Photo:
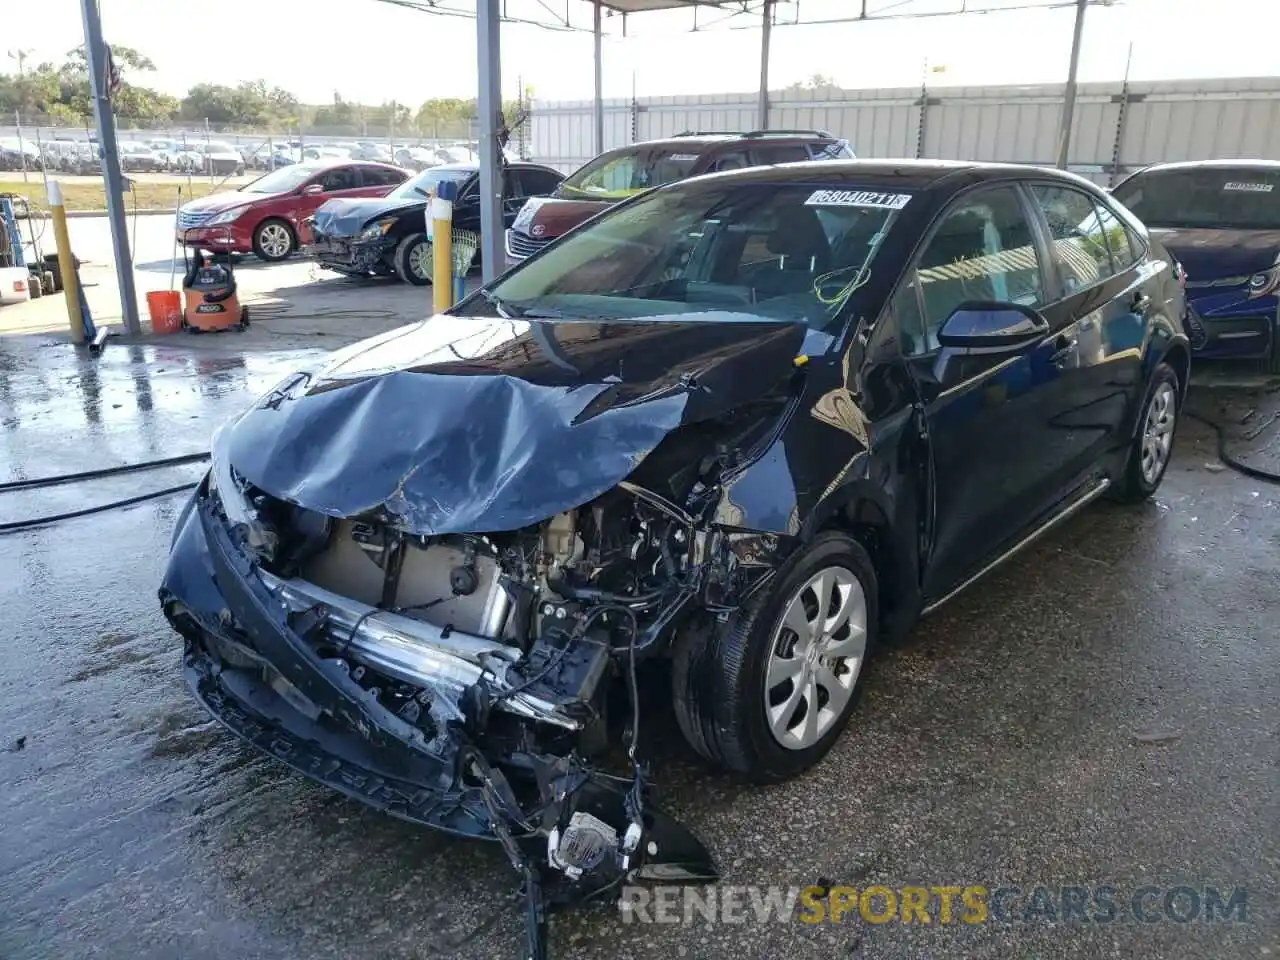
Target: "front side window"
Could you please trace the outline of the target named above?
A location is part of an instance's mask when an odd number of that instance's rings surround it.
[[[620,199],[651,188],[684,179],[690,175],[700,156],[695,146],[684,147],[675,146],[628,148],[603,155],[587,164],[564,180],[557,191],[557,195],[569,198],[589,197],[607,199]]]
[[[826,329],[870,275],[874,258],[911,195],[846,187],[830,189],[808,184],[723,182],[715,179],[671,187],[620,207],[560,241],[497,282],[491,291],[514,311],[600,319],[730,311],[772,320],[795,320]]]
[[[1150,228],[1273,229],[1280,220],[1280,169],[1215,166],[1153,171],[1135,174],[1115,189],[1112,195]]]
[[[390,193],[390,197],[409,199],[426,197],[443,182],[448,181],[457,184],[460,191],[473,174],[471,170],[464,168],[433,167],[426,170],[416,176],[405,181]]]
[[[1104,224],[1092,197],[1074,188],[1034,185],[1032,193],[1048,224],[1055,256],[1060,266],[1065,291],[1069,294],[1092,285],[1112,275],[1114,271]]]
[[[905,354],[922,355],[938,348],[937,334],[945,319],[965,301],[1003,302],[1035,307],[1045,302],[1041,268],[1030,225],[1014,189],[1004,187],[984,191],[965,199],[945,214],[921,253],[918,263],[909,271],[894,303]]]
[[[322,180],[324,192],[331,192],[352,189],[357,186],[355,169],[348,167],[337,167],[325,173]]]

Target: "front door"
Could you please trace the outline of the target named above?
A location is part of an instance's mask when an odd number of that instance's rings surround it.
[[[964,194],[940,217],[893,301],[904,352],[915,375],[931,454],[932,477],[923,573],[925,598],[939,599],[1017,538],[1040,511],[1059,456],[1054,449],[1059,440],[1050,425],[1062,406],[1058,381],[1064,368],[1073,366],[1075,345],[1069,331],[1060,327],[1017,354],[964,358],[964,364],[942,363],[937,331],[956,307],[967,301],[1014,303],[1038,309],[1050,298],[1046,249],[1024,195],[1014,184],[1005,184]]]

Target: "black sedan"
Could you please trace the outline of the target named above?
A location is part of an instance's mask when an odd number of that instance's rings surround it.
[[[671,703],[687,740],[708,760],[755,781],[783,780],[817,763],[851,719],[874,650],[1021,548],[1105,493],[1133,502],[1153,495],[1165,473],[1190,370],[1181,273],[1135,217],[1087,181],[1060,171],[1008,166],[911,162],[825,162],[719,174],[678,183],[633,198],[565,236],[443,315],[370,339],[287,378],[216,438],[211,471],[180,518],[160,600],[185,642],[185,675],[196,696],[226,727],[314,779],[415,823],[503,842],[538,919],[542,878],[559,877],[585,895],[634,875],[686,880],[715,874],[705,849],[652,806],[635,742],[649,704]],[[628,748],[619,776],[606,775],[599,760],[619,740]],[[672,697],[641,697],[640,685],[670,676]],[[638,660],[670,659],[670,671],[637,671]]]
[[[458,191],[453,214],[454,230],[480,231],[479,172],[476,163],[435,165],[412,178],[383,198],[334,200],[323,205],[303,226],[304,252],[326,268],[351,276],[394,275],[410,284],[423,285],[431,283],[432,253],[426,230],[426,208],[429,193],[445,181],[455,183]],[[527,198],[552,191],[564,177],[552,168],[530,163],[510,163],[503,170],[504,229],[510,227]]]

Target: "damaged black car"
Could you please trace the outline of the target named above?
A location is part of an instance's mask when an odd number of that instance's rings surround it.
[[[531,956],[545,957],[547,907],[608,892],[626,879],[715,879],[709,852],[654,804],[649,772],[659,758],[639,756],[638,662],[667,659],[677,724],[700,755],[753,781],[782,780],[817,763],[849,722],[874,648],[1104,492],[1135,500],[1153,494],[1166,469],[1189,372],[1180,271],[1135,218],[1085,180],[1056,171],[968,164],[829,162],[749,170],[684,181],[631,199],[569,234],[446,313],[352,346],[285,379],[216,436],[211,470],[179,520],[160,599],[185,644],[184,669],[193,693],[227,728],[311,778],[413,823],[500,842],[524,882]],[[600,759],[620,746],[622,767]]]

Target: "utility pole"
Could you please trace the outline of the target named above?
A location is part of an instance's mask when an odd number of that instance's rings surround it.
[[[762,15],[761,53],[760,66],[760,81],[758,107],[758,129],[767,130],[769,126],[769,98],[768,94],[771,35],[775,0],[764,0]]]
[[[124,183],[120,169],[113,111],[109,96],[105,49],[97,0],[81,0],[87,58],[102,166],[106,188],[106,197],[124,324],[127,333],[134,336],[141,334],[124,203]]]
[[[1089,0],[1077,0],[1075,22],[1068,74],[1063,104],[1057,161],[1057,167],[1067,169],[1074,111],[1077,94],[1077,79],[1085,13]]]
[[[481,258],[483,277],[486,284],[506,269],[503,209],[503,163],[498,134],[501,123],[500,11],[499,0],[476,0],[478,84],[478,95],[481,238]]]

